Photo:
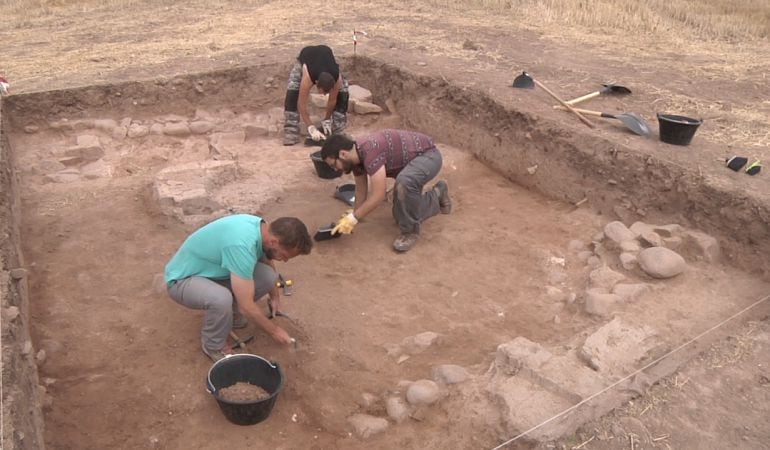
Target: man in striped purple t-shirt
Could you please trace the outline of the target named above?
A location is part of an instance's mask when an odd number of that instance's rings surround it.
[[[355,194],[355,208],[343,216],[336,224],[332,233],[349,234],[361,219],[373,211],[386,197],[386,178],[395,178],[393,205],[393,215],[402,233],[393,242],[394,249],[400,252],[408,251],[418,240],[421,222],[441,212],[445,214],[451,213],[451,202],[446,181],[439,181],[429,190],[423,193],[423,186],[438,174],[442,166],[442,155],[429,136],[413,131],[386,129],[354,140],[342,134],[330,136],[322,147],[321,156],[325,162],[335,169],[354,174],[356,187]]]

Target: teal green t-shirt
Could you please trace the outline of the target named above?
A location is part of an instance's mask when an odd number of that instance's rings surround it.
[[[228,279],[231,272],[244,279],[252,279],[254,268],[258,260],[265,256],[262,247],[261,223],[264,221],[259,216],[241,214],[220,218],[202,227],[189,236],[165,267],[165,280],[168,285],[174,281],[196,276],[212,279]]]

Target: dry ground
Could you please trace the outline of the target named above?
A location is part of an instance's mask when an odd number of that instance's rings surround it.
[[[403,378],[419,377],[433,363],[450,361],[482,371],[495,344],[522,333],[535,341],[552,342],[584,324],[579,316],[557,330],[550,326],[555,311],[523,300],[537,295],[539,268],[530,265],[574,238],[590,237],[604,219],[582,211],[565,210],[490,173],[456,148],[444,170],[459,199],[457,215],[432,219],[418,249],[392,261],[388,248],[392,227],[385,207],[347,248],[320,246],[313,255],[286,266],[298,282],[295,307],[303,319],[297,333],[312,343],[304,353],[290,354],[263,340],[259,351],[283,361],[291,377],[309,382],[290,386],[260,437],[228,426],[202,389],[201,375],[209,367],[194,344],[198,317],[152,292],[148,283],[187,232],[171,220],[149,213],[144,187],[150,178],[122,177],[61,190],[37,185],[34,176],[24,179],[24,248],[30,263],[33,298],[46,298],[47,304],[33,302],[34,336],[39,346],[46,337],[63,345],[44,366],[43,375],[54,377],[54,408],[48,412],[47,443],[51,448],[118,447],[217,448],[224,442],[236,447],[256,444],[287,449],[316,439],[318,448],[362,445],[344,436],[344,419],[361,391],[382,391]],[[3,71],[19,93],[253,64],[312,42],[327,42],[343,55],[351,54],[350,30],[367,30],[356,51],[390,58],[406,67],[451,79],[498,71],[502,76],[527,68],[566,98],[586,93],[605,80],[632,86],[635,95],[621,102],[598,100],[594,105],[640,112],[652,123],[656,111],[677,112],[706,119],[698,138],[724,145],[724,154],[738,152],[758,158],[769,158],[768,45],[764,40],[740,43],[700,42],[688,33],[650,36],[519,23],[514,15],[419,6],[407,10],[393,2],[331,2],[327,12],[285,1],[265,2],[179,2],[160,7],[150,2],[81,3],[16,13],[2,17]],[[653,436],[635,448],[703,448],[710,444],[697,439],[702,429],[714,429],[730,415],[742,416],[750,433],[713,432],[714,448],[760,448],[767,441],[766,414],[767,396],[766,339],[758,338],[742,357],[720,365],[703,360],[683,369],[685,380],[704,374],[701,385],[739,373],[726,385],[765,400],[753,409],[742,396],[712,386],[680,396],[682,379],[664,382],[637,404],[654,406],[619,412],[642,419]],[[400,369],[381,357],[383,343],[429,329],[450,332],[449,348],[468,350],[434,354]],[[446,425],[439,419],[399,433],[397,446],[490,447],[500,442],[499,436],[479,435],[461,427],[437,439]],[[263,211],[268,216],[294,214],[322,221],[334,202],[312,176]],[[394,308],[383,298],[336,293],[351,273],[366,263],[365,250],[390,261],[388,279],[378,279],[371,267],[372,289],[398,297]],[[578,446],[597,435],[581,448],[618,448],[621,442],[610,439],[634,427],[619,419],[614,424],[597,424],[563,445]],[[482,214],[499,226],[500,234],[481,241],[473,238],[475,217]],[[709,417],[685,407],[658,408],[654,402],[661,397],[671,405],[722,405],[726,413]],[[422,271],[429,275],[423,284],[389,290],[389,280]],[[696,147],[674,150],[691,152],[693,163],[722,176],[713,154],[699,155]],[[763,285],[741,285],[738,304],[762,297]],[[728,295],[727,266],[714,277],[713,295]],[[746,189],[769,192],[766,176],[745,179]],[[459,268],[447,262],[455,255],[466,254],[479,264]],[[510,312],[495,309],[507,295],[524,307]],[[684,413],[694,428],[665,426]],[[438,296],[443,303],[439,309],[420,300]],[[552,114],[547,97],[536,113]],[[767,335],[766,320],[736,337],[756,329]],[[284,157],[304,160],[304,148]],[[499,255],[499,240],[515,243]],[[394,443],[384,439],[372,444],[387,449]],[[478,191],[463,188],[485,179]],[[135,163],[152,164],[152,155]],[[733,347],[715,347],[729,355]],[[601,123],[607,134],[617,129]],[[361,376],[339,378],[339,372]]]

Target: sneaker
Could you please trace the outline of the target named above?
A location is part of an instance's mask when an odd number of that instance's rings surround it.
[[[417,233],[404,233],[397,237],[393,243],[393,247],[396,251],[401,252],[405,252],[411,249],[418,240],[420,235]]]
[[[234,317],[232,327],[234,329],[242,329],[247,327],[249,323],[248,319],[244,316],[239,314]]]
[[[224,358],[229,354],[224,352],[220,349],[221,350],[210,350],[206,348],[202,345],[202,349],[203,353],[209,357],[213,362],[216,362]]]
[[[442,214],[450,214],[452,209],[452,203],[451,199],[449,195],[448,188],[446,181],[441,180],[434,185],[434,189],[438,190],[439,196],[439,200],[440,210]]]

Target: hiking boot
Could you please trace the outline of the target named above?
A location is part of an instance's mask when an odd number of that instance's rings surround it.
[[[300,137],[299,135],[291,134],[284,134],[283,143],[284,146],[291,146],[296,144],[300,142]]]
[[[438,190],[439,196],[440,213],[444,214],[450,214],[452,209],[452,203],[451,199],[449,195],[448,188],[446,181],[441,180],[434,185],[434,189]]]
[[[248,319],[244,316],[239,314],[234,317],[232,327],[234,329],[242,329],[247,327],[249,323]]]
[[[393,247],[397,252],[405,252],[411,249],[418,240],[420,235],[417,233],[403,233],[394,240]]]
[[[213,362],[216,362],[224,358],[230,354],[232,353],[226,353],[221,350],[223,349],[217,350],[210,350],[206,348],[202,345],[202,349],[203,353],[209,357]]]

